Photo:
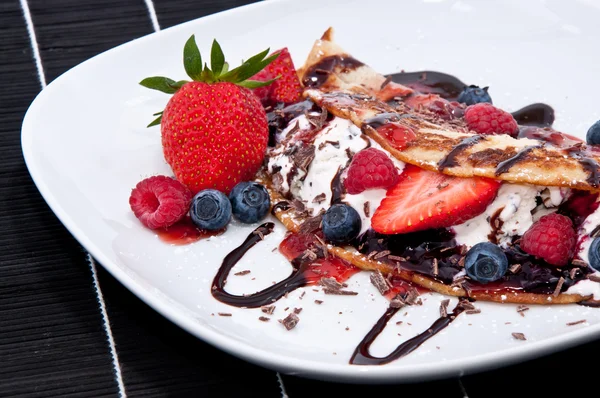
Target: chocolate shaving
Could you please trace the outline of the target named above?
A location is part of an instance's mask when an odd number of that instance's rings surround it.
[[[386,78],[382,83],[380,87],[380,90],[383,90],[385,86],[387,86],[392,80],[392,76],[390,75],[386,77]]]
[[[295,314],[294,313],[290,313],[287,317],[281,320],[279,320],[288,331],[292,329],[296,326],[299,321],[299,317]]]
[[[307,291],[303,291],[301,295],[298,297],[301,299],[305,296],[306,292]]]
[[[397,320],[396,325],[400,325],[404,322],[402,321],[398,321]]]
[[[587,322],[585,321],[587,320],[583,319],[582,320],[571,322],[566,323],[567,326],[572,326],[577,325],[583,323]]]
[[[569,273],[569,278],[573,280],[577,274],[577,272],[580,270],[577,268],[572,268]]]
[[[299,229],[299,233],[302,234],[308,234],[313,232],[319,229],[321,225],[322,215],[318,215],[313,217],[308,218],[300,225]]]
[[[300,314],[302,312],[302,308],[294,308],[293,312],[296,314]]]
[[[588,279],[594,282],[599,282],[600,284],[600,275],[595,274],[591,274],[587,276]]]
[[[390,288],[387,281],[381,272],[381,271],[377,270],[376,271],[371,273],[370,276],[370,280],[373,285],[378,289],[381,295],[384,295],[389,292]]]
[[[397,294],[390,302],[390,307],[395,308],[400,308],[404,306],[406,304],[403,298],[400,294]],[[400,323],[402,322],[401,320]]]
[[[416,300],[417,299],[419,295],[418,291],[414,288],[410,288],[407,293],[405,300],[406,304],[411,305],[415,304]]]
[[[271,177],[273,185],[275,189],[275,190],[280,191],[282,188],[284,179],[280,172],[276,172]]]
[[[367,201],[363,203],[363,208],[365,216],[365,217],[369,218],[370,216],[370,203],[371,202]]]
[[[296,211],[301,212],[301,213],[306,211],[306,207],[304,203],[301,200],[295,199],[291,202],[291,205]]]
[[[561,289],[565,281],[566,280],[562,277],[561,277],[558,282],[556,287],[553,293],[553,296],[556,297],[560,294]]]
[[[323,142],[326,144],[327,144],[331,145],[337,149],[341,148],[340,147],[340,142],[338,141],[330,141],[328,140]]]
[[[448,313],[447,314],[447,309],[450,301],[449,299],[445,299],[441,301],[440,306],[440,317],[446,317]]]
[[[219,317],[220,316],[227,317],[231,317],[232,315],[233,314],[229,313],[218,312]]]
[[[433,258],[432,265],[432,272],[434,276],[437,276],[439,272],[438,265],[438,260],[435,258]]]
[[[388,255],[388,259],[394,261],[406,262],[406,258],[400,256],[392,255]]]
[[[373,258],[376,254],[377,256],[378,251],[374,251],[370,252],[367,256],[367,260],[368,258],[369,260]]]
[[[234,273],[234,275],[239,276],[247,275],[248,274],[252,272],[249,270],[242,270],[244,271],[240,271],[236,273]]]
[[[465,313],[468,314],[477,314],[481,313],[481,310],[478,308],[473,309],[465,310]]]
[[[343,289],[343,285],[336,280],[335,278],[331,277],[322,277],[318,283],[328,289],[337,290]]]
[[[517,339],[518,340],[526,340],[525,334],[517,332],[513,332],[512,334],[513,338]]]
[[[302,259],[304,259],[308,258],[312,261],[316,260],[318,257],[316,253],[310,249],[306,249],[303,253]]]
[[[270,315],[274,313],[276,307],[275,305],[271,305],[269,306],[265,306],[261,307],[261,310],[262,312]]]
[[[358,292],[343,290],[337,290],[325,288],[323,291],[325,294],[338,295],[358,295]]]
[[[577,259],[575,259],[571,261],[571,263],[572,265],[578,267],[586,267],[587,265],[584,261]]]
[[[511,273],[515,274],[519,272],[521,268],[521,264],[516,263],[518,264],[513,264],[509,269]]]
[[[461,257],[460,260],[459,260],[457,265],[462,268],[463,266],[464,268],[465,261],[465,257]]]
[[[519,314],[523,317],[525,316],[524,313],[526,311],[530,309],[528,306],[524,305],[518,305],[517,309],[516,309]]]
[[[307,171],[315,156],[315,145],[307,145],[299,148],[295,153],[290,156],[294,164],[300,169],[306,172]]]
[[[389,255],[391,252],[389,250],[385,250],[378,253],[374,256],[374,260],[375,258],[376,260]]]
[[[314,300],[315,304],[318,304],[319,305],[323,303],[323,301],[321,300]]]
[[[291,136],[295,133],[300,130],[300,127],[298,119],[295,124],[289,131],[287,135],[290,136]]]
[[[326,194],[324,193],[322,193],[316,196],[315,197],[312,202],[315,203],[320,203],[326,200]]]
[[[270,321],[270,318],[264,316],[260,316],[258,319],[261,321],[266,322]]]

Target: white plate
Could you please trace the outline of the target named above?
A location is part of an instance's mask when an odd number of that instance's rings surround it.
[[[37,186],[54,212],[86,249],[123,284],[156,310],[195,336],[239,357],[289,374],[354,382],[399,382],[451,376],[496,367],[554,351],[600,336],[600,310],[573,305],[532,308],[521,318],[513,305],[479,303],[481,315],[460,315],[454,323],[411,355],[384,366],[362,367],[347,364],[354,348],[388,305],[362,273],[352,278],[349,285],[360,293],[354,297],[325,296],[302,288],[279,302],[271,322],[259,322],[260,310],[230,308],[212,298],[209,285],[224,255],[243,240],[252,227],[233,225],[225,235],[183,247],[166,245],[137,222],[127,204],[131,188],[145,176],[171,173],[162,156],[158,128],[145,129],[153,113],[163,108],[168,96],[145,89],[137,84],[144,76],[159,75],[184,78],[181,56],[184,41],[194,33],[205,55],[214,36],[219,40],[231,63],[267,48],[289,47],[297,66],[302,63],[315,39],[330,25],[336,29],[336,40],[355,56],[384,73],[429,69],[452,73],[468,83],[491,86],[490,91],[496,104],[510,111],[532,102],[547,102],[557,109],[556,128],[581,136],[600,115],[595,97],[599,91],[597,43],[600,39],[600,9],[590,1],[515,1],[493,2],[459,1],[275,1],[260,3],[197,20],[127,43],[81,64],[54,81],[34,100],[23,122],[22,143],[26,162]],[[230,277],[228,287],[234,293],[253,292],[287,276],[291,267],[280,254],[271,252],[283,235],[283,226],[277,225],[276,232],[250,251],[236,269],[252,269],[251,275]],[[438,315],[439,295],[429,294],[423,306],[411,307],[405,317],[400,312],[373,347],[373,353],[381,356],[406,339],[426,329]],[[276,320],[285,317],[284,307],[304,307],[298,327],[288,332]],[[523,332],[529,340],[520,342],[511,337],[512,332]],[[566,327],[566,322],[588,319],[586,324]],[[232,312],[233,317],[218,317],[217,312]],[[325,301],[320,307],[313,302],[317,298]],[[299,296],[304,289],[308,294],[300,301]]]

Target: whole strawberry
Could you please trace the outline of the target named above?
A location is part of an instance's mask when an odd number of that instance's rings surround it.
[[[251,179],[262,164],[268,140],[268,129],[266,113],[258,98],[250,89],[270,85],[274,80],[262,82],[247,80],[277,58],[277,54],[267,57],[268,49],[250,58],[237,68],[230,70],[219,44],[213,40],[211,51],[211,68],[204,64],[193,34],[185,45],[183,53],[184,67],[192,81],[175,81],[165,77],[151,77],[140,81],[141,85],[173,95],[162,112],[156,113],[160,116],[147,127],[160,124],[164,157],[179,181],[183,183],[194,193],[207,188],[216,189],[226,194],[239,182]]]

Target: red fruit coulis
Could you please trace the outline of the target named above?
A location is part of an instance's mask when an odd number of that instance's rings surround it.
[[[167,243],[178,245],[183,245],[192,243],[214,236],[220,235],[226,231],[225,228],[215,231],[211,231],[200,229],[192,222],[190,217],[186,215],[186,217],[173,225],[169,227],[160,229],[155,231],[161,240]]]

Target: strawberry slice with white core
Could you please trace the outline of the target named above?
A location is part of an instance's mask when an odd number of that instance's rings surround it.
[[[496,180],[481,177],[467,178],[454,177],[435,172],[425,170],[413,165],[407,164],[396,185],[388,190],[386,196],[375,212],[372,219],[372,228],[377,232],[384,234],[401,234],[435,228],[444,228],[459,224],[484,212],[487,207],[495,198],[501,182]]]

